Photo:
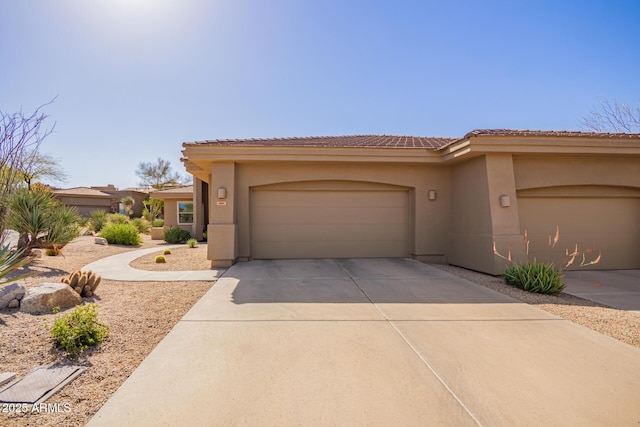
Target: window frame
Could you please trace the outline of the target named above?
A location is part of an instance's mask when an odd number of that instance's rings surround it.
[[[194,205],[193,201],[183,200],[176,202],[177,212],[177,221],[178,225],[192,225],[194,222]],[[181,212],[180,208],[180,204],[190,204],[191,206],[191,212],[185,211]],[[181,214],[184,215],[184,214],[191,215],[191,221],[189,222],[181,222]]]

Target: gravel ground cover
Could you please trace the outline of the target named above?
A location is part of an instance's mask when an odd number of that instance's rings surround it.
[[[0,372],[12,371],[20,378],[39,366],[78,364],[88,368],[84,373],[46,402],[58,406],[53,412],[0,412],[0,426],[84,426],[141,362],[203,294],[212,286],[212,282],[132,282],[103,280],[97,288],[95,297],[84,299],[98,304],[99,320],[111,327],[109,338],[99,346],[80,354],[77,360],[73,360],[52,346],[49,335],[43,324],[46,319],[50,324],[56,315],[32,315],[9,309],[0,310]],[[156,246],[162,251],[162,241],[151,241],[146,235],[142,245],[137,247],[109,246],[96,245],[92,236],[78,238],[64,248],[63,256],[39,258],[30,264],[29,269],[43,274],[24,280],[27,287],[47,281],[57,282],[71,272],[95,260],[126,251]],[[172,262],[180,263],[179,257],[183,253],[185,260],[193,258],[194,252],[174,251]]]
[[[0,426],[83,426],[202,295],[212,286],[212,282],[134,282],[105,280],[98,287],[95,296],[86,300],[99,304],[100,321],[109,325],[111,329],[110,338],[98,347],[80,354],[77,360],[70,359],[53,347],[43,321],[51,322],[55,315],[34,316],[9,309],[0,310],[0,372],[15,371],[20,379],[37,366],[79,364],[88,367],[87,371],[46,402],[57,405],[59,412],[0,413]],[[499,278],[447,265],[433,265],[446,271],[534,306],[553,314],[640,348],[640,316],[626,311],[614,309],[566,294],[555,296],[531,294],[506,285]],[[147,270],[197,270],[211,268],[206,258],[206,244],[201,244],[196,248],[181,247],[172,249],[165,264],[155,264],[155,256],[162,253],[164,242],[151,240],[145,235],[143,245],[133,247],[96,245],[92,236],[77,238],[65,248],[62,256],[52,257],[45,256],[34,261],[28,268],[42,273],[24,281],[28,287],[47,281],[57,282],[72,271],[98,259],[126,251],[157,246],[159,251],[134,260],[131,267]]]

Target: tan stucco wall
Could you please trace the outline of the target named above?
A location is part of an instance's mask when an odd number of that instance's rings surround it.
[[[411,190],[412,199],[411,204],[413,213],[411,220],[412,235],[410,245],[410,254],[416,258],[443,261],[447,245],[449,222],[449,168],[420,165],[391,165],[379,164],[292,162],[271,162],[269,163],[216,163],[212,164],[210,215],[211,220],[209,228],[210,256],[212,260],[230,260],[232,256],[236,258],[248,258],[252,256],[250,244],[250,189],[254,187],[280,183],[320,181],[319,186],[325,181],[331,181],[332,188],[348,187],[354,183],[378,183],[406,187]],[[220,206],[215,202],[218,187],[227,188],[226,206]],[[438,195],[435,201],[428,201],[428,190],[435,190]],[[236,250],[230,250],[236,244]]]
[[[515,242],[520,242],[521,238],[519,229],[515,191],[513,183],[513,169],[510,156],[500,155],[492,155],[479,157],[456,165],[452,168],[451,189],[452,193],[451,214],[451,225],[447,261],[451,264],[496,275],[504,269],[504,262],[493,254],[493,245],[499,248],[513,248]],[[500,198],[503,194],[511,198],[511,207],[500,207]],[[512,251],[512,257],[521,256],[516,251]]]
[[[178,210],[177,203],[185,201],[190,203],[191,199],[183,196],[183,197],[172,199],[173,198],[162,199],[164,202],[163,212],[164,218],[164,226],[165,230],[172,226],[177,226],[189,232],[194,237],[194,228],[193,224],[178,224]]]
[[[410,195],[410,256],[427,261],[441,261],[492,274],[500,274],[507,264],[493,253],[493,245],[504,255],[510,252],[514,261],[524,260],[525,256],[523,235],[527,224],[521,223],[541,216],[534,210],[547,209],[544,204],[531,203],[532,198],[562,197],[571,207],[571,200],[581,197],[592,198],[586,206],[592,206],[604,217],[595,221],[616,221],[616,213],[602,209],[602,197],[624,198],[624,202],[612,204],[624,210],[628,223],[640,205],[640,167],[636,142],[628,146],[618,140],[567,138],[560,140],[549,138],[494,138],[467,139],[440,152],[403,150],[260,147],[237,147],[189,146],[185,153],[187,168],[209,185],[208,257],[217,265],[229,265],[236,260],[251,258],[251,189],[261,186],[297,183],[349,188],[355,185],[382,184],[407,188]],[[217,200],[217,188],[225,188],[228,196],[223,200]],[[640,241],[640,230],[632,226],[625,228]],[[640,268],[637,260],[629,259],[626,268]],[[436,190],[436,201],[428,201],[428,190]],[[501,200],[509,199],[508,206],[501,206]],[[582,228],[589,228],[586,220]]]

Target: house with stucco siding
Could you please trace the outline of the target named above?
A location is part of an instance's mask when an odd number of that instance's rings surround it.
[[[183,165],[194,178],[191,197],[193,201],[192,234],[200,239],[204,230],[208,231],[208,257],[214,266],[225,266],[248,259],[408,257],[427,262],[447,263],[491,274],[501,274],[506,262],[494,254],[494,247],[516,260],[524,259],[527,245],[530,259],[557,260],[578,247],[585,257],[602,255],[596,269],[640,269],[640,134],[513,130],[474,130],[461,138],[441,138],[377,135],[200,141],[183,143]],[[560,237],[550,247],[549,238]]]

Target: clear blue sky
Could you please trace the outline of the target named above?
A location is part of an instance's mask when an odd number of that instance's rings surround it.
[[[185,173],[180,161],[182,142],[205,139],[361,134],[384,134],[460,137],[474,128],[578,129],[580,119],[603,97],[636,104],[640,99],[640,0],[522,1],[190,0],[0,0],[0,109],[10,113],[22,107],[27,112],[57,96],[55,103],[45,108],[56,131],[44,141],[41,151],[58,158],[71,179],[63,187],[113,184],[121,188],[138,185],[135,169],[140,161],[152,161],[159,157],[172,161],[174,170]]]

